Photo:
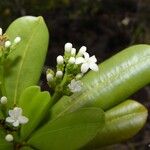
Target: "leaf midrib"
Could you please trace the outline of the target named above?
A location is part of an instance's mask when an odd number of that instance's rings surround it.
[[[14,94],[14,100],[13,98],[14,106],[17,102],[17,96],[19,83],[21,71],[23,67],[24,61],[25,63],[25,58],[29,49],[28,49],[31,42],[34,36],[34,34],[38,33],[36,31],[37,27],[38,29],[39,20],[37,20],[37,24],[35,21],[36,27],[32,27],[33,30],[30,31],[33,31],[32,34],[31,34],[29,39],[26,45],[23,55],[22,60],[20,66],[18,70],[18,72],[16,80],[16,84]]]

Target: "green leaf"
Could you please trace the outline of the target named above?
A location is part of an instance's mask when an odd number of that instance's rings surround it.
[[[68,106],[72,103],[72,99],[68,96],[64,96],[56,103],[58,104],[56,104],[52,107],[50,111],[51,111],[51,119],[53,119],[56,115],[57,117],[62,115],[63,113],[62,110],[66,110],[67,106]],[[73,110],[72,111],[73,113]],[[61,113],[62,111],[62,114]]]
[[[105,123],[106,121],[104,128],[98,132],[97,136],[84,148],[86,149],[99,148],[102,146],[106,146],[111,144],[118,143],[122,141],[124,141],[134,136],[144,125],[147,119],[147,117],[148,113],[146,108],[142,105],[132,100],[128,100],[124,102],[109,110],[105,113]]]
[[[19,102],[19,107],[21,107],[25,116],[29,118],[29,122],[26,124],[22,126],[21,131],[21,139],[25,139],[29,137],[31,134],[36,128],[39,124],[44,118],[47,113],[48,110],[51,104],[50,97],[49,93],[45,91],[46,92],[41,92],[39,87],[37,86],[32,86],[27,88],[26,88],[21,95]]]
[[[15,50],[9,55],[8,60],[6,66],[6,76],[5,83],[7,95],[8,98],[10,103],[17,103],[21,93],[26,88],[37,83],[41,74],[42,68],[45,58],[48,45],[48,31],[44,21],[42,17],[37,17],[25,16],[27,17],[22,17],[14,21],[9,27],[6,32],[12,42],[14,40],[16,36],[20,36],[22,40],[21,41],[17,46]]]
[[[70,112],[82,107],[89,106],[93,106],[100,107],[105,110],[109,109],[118,104],[124,100],[138,90],[147,84],[150,83],[150,46],[148,45],[137,45],[128,48],[122,51],[99,65],[99,71],[97,72],[91,71],[84,77],[82,81],[84,86],[83,91],[82,93],[77,94],[73,94],[73,96],[71,96],[71,101],[70,99],[67,103],[65,98],[63,98],[54,105],[57,105],[53,107],[51,111],[52,111],[52,117],[56,117],[58,115],[63,114],[66,112]],[[64,107],[65,104],[65,109]],[[54,109],[56,108],[57,110]]]
[[[107,60],[100,65],[99,66],[99,72],[95,72],[91,71],[82,81],[85,86],[85,90],[82,96],[80,97],[74,97],[81,99],[83,102],[84,100],[86,104],[88,104],[96,106],[100,106],[102,109],[106,110],[118,104],[122,101],[147,84],[150,83],[150,46],[148,45],[137,45],[128,48],[122,51],[111,58]]]
[[[48,149],[55,150],[74,150],[78,149],[83,146],[90,140],[95,136],[99,128],[101,128],[104,123],[104,114],[102,110],[98,108],[84,108],[86,109],[81,109],[75,112],[66,114],[63,116],[59,118],[49,122],[35,133],[28,142],[30,144],[34,147],[39,149],[46,150],[50,150]]]
[[[5,139],[6,133],[3,132],[1,128],[0,129],[0,150],[12,150],[13,148],[12,144],[6,141]]]
[[[19,150],[34,150],[34,149],[26,146],[24,147],[23,147]]]

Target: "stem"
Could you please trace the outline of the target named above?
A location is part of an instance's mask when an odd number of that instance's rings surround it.
[[[52,104],[54,104],[62,97],[63,93],[63,88],[65,84],[68,80],[68,76],[65,72],[65,74],[61,83],[57,86],[56,85],[55,92],[52,97]]]

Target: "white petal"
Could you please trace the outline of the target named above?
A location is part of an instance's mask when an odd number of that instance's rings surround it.
[[[70,90],[72,93],[79,92],[81,91],[82,87],[82,82],[80,81],[76,81],[74,78],[68,86]]]
[[[18,120],[14,122],[13,125],[14,127],[18,127],[19,125],[19,121]]]
[[[22,109],[18,107],[16,107],[14,108],[15,114],[15,115],[17,118],[22,115]]]
[[[96,57],[95,56],[94,54],[91,58],[90,56],[90,61],[94,63],[98,62],[97,61]]]
[[[85,60],[88,60],[89,59],[89,55],[86,51],[84,54]]]
[[[79,55],[83,55],[86,51],[88,49],[84,46],[82,46],[79,50]]]
[[[18,119],[20,124],[26,124],[27,123],[29,119],[28,118],[24,116],[20,116]]]
[[[84,62],[84,58],[83,57],[79,57],[77,58],[76,59],[75,64],[80,64]]]
[[[65,51],[69,53],[70,51],[71,53],[72,45],[71,43],[70,43],[66,43],[64,47]]]
[[[89,67],[90,66],[86,63],[85,63],[81,65],[81,71],[82,73],[86,73],[88,71]]]
[[[15,122],[14,121],[14,119],[10,117],[7,117],[6,120],[6,122],[11,123]]]
[[[0,30],[0,36],[2,36],[3,32],[1,27]]]
[[[14,117],[14,110],[9,110],[8,113],[10,117]]]
[[[94,71],[98,71],[99,69],[97,64],[93,63],[91,63],[89,67],[90,69]]]
[[[63,64],[64,63],[64,59],[63,56],[59,55],[56,60],[57,60],[57,64]]]

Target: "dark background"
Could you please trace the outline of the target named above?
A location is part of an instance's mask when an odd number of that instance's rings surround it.
[[[56,63],[56,58],[58,55],[63,53],[63,47],[66,42],[72,42],[77,49],[83,45],[88,46],[88,52],[97,56],[99,63],[125,48],[131,45],[136,44],[143,43],[150,44],[150,0],[0,0],[0,26],[5,30],[11,22],[15,19],[21,16],[28,15],[43,16],[49,29],[50,33],[50,43],[46,61],[44,66],[49,66],[54,67]],[[140,133],[130,140],[121,144],[119,144],[109,148],[109,149],[132,150],[146,150],[150,149],[150,145],[148,148],[148,144],[150,144],[150,118],[149,118],[144,128],[140,132]],[[145,105],[149,110],[150,106],[150,86],[146,86],[138,92],[131,97],[139,101]]]

